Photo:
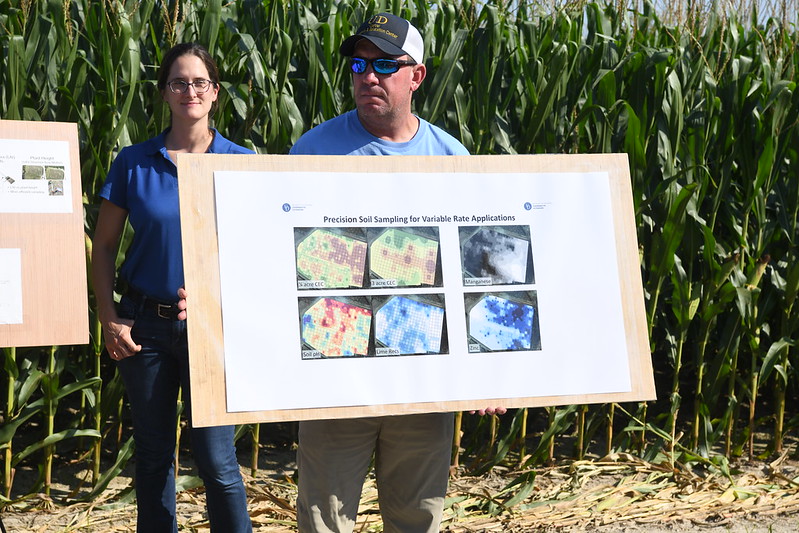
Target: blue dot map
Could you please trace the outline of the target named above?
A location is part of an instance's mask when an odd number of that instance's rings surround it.
[[[534,310],[533,306],[518,303],[492,295],[485,295],[469,312],[469,332],[472,337],[490,349],[496,351],[519,350],[531,350]]]
[[[391,348],[399,349],[401,354],[413,354],[440,353],[441,340],[444,318],[444,309],[436,306],[423,303],[405,297],[395,296],[388,300],[374,315],[376,339],[384,345]]]

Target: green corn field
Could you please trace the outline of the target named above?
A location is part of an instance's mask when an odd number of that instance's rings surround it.
[[[284,154],[305,130],[353,107],[348,70],[337,49],[367,15],[384,9],[410,18],[426,37],[428,78],[414,100],[416,113],[457,136],[473,154],[582,153],[624,152],[629,156],[648,326],[659,400],[640,404],[581,405],[513,411],[499,418],[458,416],[454,459],[478,474],[500,464],[519,469],[519,480],[503,494],[505,507],[521,500],[534,487],[534,467],[625,451],[649,461],[690,463],[713,469],[737,457],[766,458],[781,453],[799,426],[799,225],[799,121],[797,1],[768,4],[687,2],[661,6],[647,2],[509,2],[378,0],[171,0],[0,0],[0,118],[78,123],[87,256],[90,252],[102,181],[118,149],[154,136],[168,125],[169,117],[154,85],[162,54],[176,42],[199,41],[216,57],[223,81],[214,125],[229,138],[262,153]],[[91,339],[90,345],[3,349],[0,413],[0,505],[49,489],[62,461],[81,462],[91,474],[76,498],[95,499],[123,469],[133,453],[123,387],[103,348],[90,287]],[[239,427],[238,446],[252,452],[252,468],[257,469],[258,451],[276,430],[272,424]],[[24,466],[40,472],[36,483],[20,486],[13,472]],[[571,261],[587,261],[576,249]],[[264,376],[265,386],[282,376]]]

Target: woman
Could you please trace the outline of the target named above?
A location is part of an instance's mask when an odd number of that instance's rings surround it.
[[[178,390],[182,385],[187,406],[190,399],[186,322],[177,319],[177,289],[184,284],[178,200],[177,153],[253,153],[232,143],[208,125],[217,101],[219,85],[218,69],[206,49],[192,42],[175,46],[165,54],[156,85],[171,111],[171,127],[153,139],[122,149],[113,163],[100,195],[103,199],[93,242],[93,280],[107,353],[116,363],[125,384],[132,413],[136,451],[137,531],[144,533],[176,532],[174,460]],[[209,520],[213,532],[234,533],[252,530],[246,506],[246,496],[235,452],[233,427],[191,428],[192,453],[205,485]],[[116,250],[127,218],[136,232],[120,271],[117,285],[123,296],[117,310],[113,298]]]

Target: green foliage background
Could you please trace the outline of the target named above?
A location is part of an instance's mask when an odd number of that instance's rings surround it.
[[[223,81],[215,124],[222,133],[263,153],[285,153],[303,131],[352,107],[349,76],[336,48],[368,14],[385,9],[410,18],[426,37],[428,78],[415,100],[416,112],[457,136],[474,154],[626,152],[630,163],[648,322],[659,400],[650,404],[583,406],[517,411],[498,419],[464,419],[462,446],[481,472],[503,461],[531,468],[551,459],[629,450],[649,460],[695,462],[716,469],[733,456],[777,454],[797,424],[797,351],[799,267],[797,212],[799,208],[796,22],[710,11],[690,14],[678,24],[664,24],[648,3],[574,3],[554,10],[540,4],[404,0],[230,1],[78,0],[22,1],[0,0],[0,114],[1,118],[75,122],[79,124],[87,245],[90,250],[100,186],[118,149],[154,136],[168,124],[168,113],[155,88],[155,73],[165,50],[178,41],[198,41],[208,47],[220,66]],[[92,499],[120,472],[133,450],[124,426],[124,395],[117,375],[101,353],[100,327],[93,316],[91,346],[3,349],[5,403],[0,409],[0,449],[4,453],[3,498],[17,498],[50,487],[54,461],[71,451],[87,463],[94,488],[79,497]],[[34,487],[13,486],[13,468],[36,464],[42,475]],[[533,481],[527,474],[501,498],[512,505]],[[241,441],[259,442],[259,426],[240,428]],[[590,261],[575,250],[569,261]],[[283,376],[264,376],[265,385]]]

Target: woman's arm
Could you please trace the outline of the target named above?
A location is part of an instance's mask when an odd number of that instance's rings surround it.
[[[133,324],[132,320],[119,318],[114,304],[113,291],[115,276],[115,264],[119,242],[128,214],[126,210],[107,200],[102,200],[92,246],[92,276],[95,295],[97,302],[99,319],[102,325],[105,346],[112,359],[120,359],[130,356],[142,348],[131,339],[130,331]]]

